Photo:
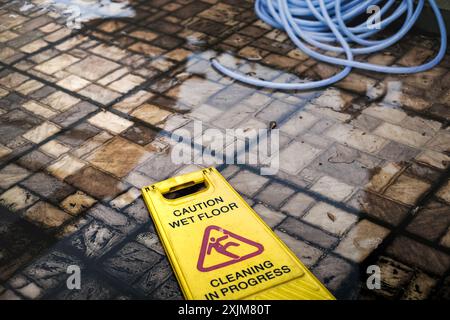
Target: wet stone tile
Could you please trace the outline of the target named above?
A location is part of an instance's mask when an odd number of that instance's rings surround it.
[[[110,285],[99,279],[97,275],[93,274],[94,275],[89,274],[87,275],[83,274],[82,283],[80,290],[71,290],[64,288],[54,296],[54,299],[63,300],[108,300],[113,299],[117,295],[117,291]]]
[[[52,205],[46,202],[40,201],[31,207],[26,211],[24,215],[26,219],[46,229],[50,229],[59,227],[66,221],[72,217],[63,211],[58,209]]]
[[[337,236],[342,236],[353,224],[357,222],[358,218],[355,214],[348,213],[325,203],[319,203],[311,208],[303,217],[302,220],[307,222],[331,233]]]
[[[409,205],[414,205],[419,198],[429,189],[430,185],[427,183],[417,179],[407,176],[403,174],[386,190],[385,195],[393,199]]]
[[[97,204],[89,210],[88,214],[92,217],[104,223],[110,227],[118,230],[125,234],[129,233],[136,227],[136,223],[129,218],[125,215],[113,209],[107,207],[101,204]]]
[[[34,203],[39,200],[36,196],[32,195],[29,191],[17,186],[16,186],[4,192],[0,196],[0,204],[5,207],[12,211],[17,211],[26,208]]]
[[[120,137],[116,137],[104,146],[98,149],[87,158],[86,160],[95,166],[119,177],[123,177],[141,163],[148,159],[150,155],[145,149]]]
[[[151,293],[174,274],[169,263],[166,259],[163,259],[143,275],[141,279],[139,279],[135,285],[140,291],[141,289],[143,293],[147,295]]]
[[[57,141],[68,146],[77,147],[84,143],[87,140],[93,137],[99,133],[99,129],[85,122],[81,124],[74,127],[68,131],[58,136]]]
[[[180,287],[179,286],[175,278],[173,276],[158,288],[156,289],[152,295],[152,298],[156,299],[167,300],[182,300],[183,298]]]
[[[40,124],[43,121],[28,113],[24,112],[20,110],[14,110],[10,112],[0,116],[0,143],[6,145],[19,136],[23,134],[32,128]]]
[[[417,272],[414,276],[409,285],[408,285],[401,298],[407,300],[423,300],[429,297],[430,294],[436,284],[437,280],[421,272]]]
[[[126,283],[134,283],[138,278],[142,276],[156,264],[161,258],[161,256],[147,248],[135,242],[132,242],[127,244],[119,250],[117,254],[103,262],[103,267],[106,272]]]
[[[256,198],[261,201],[278,209],[282,203],[290,196],[295,192],[294,190],[281,184],[277,183],[271,183],[258,194]]]
[[[66,70],[85,79],[92,81],[96,80],[107,74],[112,71],[120,67],[120,65],[116,63],[97,56],[90,56],[85,59],[73,65]]]
[[[131,127],[121,134],[121,136],[125,138],[142,146],[146,145],[153,141],[157,135],[158,133],[151,129],[145,126],[139,124],[135,124],[135,125]]]
[[[53,159],[45,154],[39,151],[39,150],[35,150],[29,153],[28,153],[19,159],[17,163],[26,168],[34,172],[38,171],[47,166]]]
[[[10,164],[0,170],[0,188],[5,189],[7,189],[18,182],[26,178],[30,173],[29,171],[21,167],[14,164]]]
[[[127,189],[126,185],[113,177],[102,172],[92,167],[86,166],[75,174],[67,178],[67,182],[73,185],[98,199],[105,200],[110,200]]]
[[[450,266],[450,256],[444,253],[406,237],[401,236],[396,238],[392,244],[387,249],[387,253],[410,266],[414,266],[426,271],[439,275],[443,274]]]
[[[355,226],[351,230],[341,242],[336,249],[335,252],[355,262],[360,263],[374,250],[380,245],[388,234],[389,230],[370,222],[367,220],[362,220]]]
[[[78,191],[71,195],[70,195],[61,202],[61,207],[66,211],[72,215],[77,215],[83,212],[88,209],[97,202],[96,200],[84,193],[80,191]]]
[[[312,270],[314,274],[328,289],[332,291],[336,291],[345,284],[346,280],[350,283],[349,278],[355,271],[353,266],[347,262],[343,260],[333,256],[328,256],[320,262],[319,265]]]
[[[298,239],[304,240],[310,243],[316,244],[323,248],[329,248],[333,246],[338,240],[336,237],[329,235],[322,231],[309,225],[292,218],[287,218],[277,229],[284,232]]]
[[[21,185],[34,192],[48,199],[59,202],[70,194],[74,192],[74,189],[69,185],[53,177],[42,172],[38,172],[27,179],[21,183]]]
[[[432,241],[436,241],[447,229],[450,224],[450,207],[447,205],[436,201],[432,201],[417,213],[413,221],[408,225],[407,230],[424,238]]]
[[[375,289],[375,293],[383,296],[387,298],[393,298],[397,296],[402,288],[406,287],[413,274],[413,269],[412,269],[405,265],[387,257],[382,257],[377,261],[376,265],[380,267],[381,273],[381,289]]]
[[[71,245],[85,256],[89,258],[97,258],[103,255],[109,251],[113,246],[120,242],[123,237],[119,232],[105,226],[96,221],[93,221],[84,227],[81,231],[74,234],[69,240]]]
[[[371,216],[382,220],[393,225],[397,225],[406,217],[409,208],[399,203],[390,200],[373,193],[364,191],[360,191],[355,194],[349,202],[350,206],[367,214]]]
[[[71,125],[92,113],[96,111],[97,107],[87,102],[81,102],[71,107],[69,110],[68,110],[59,114],[55,117],[51,121],[63,127],[66,127]]]
[[[67,268],[71,265],[76,265],[83,269],[83,263],[76,258],[60,251],[53,251],[47,254],[46,254],[28,266],[23,273],[32,279],[42,288],[46,290],[52,289],[61,284],[66,282],[67,278]]]
[[[282,240],[307,267],[310,267],[315,264],[318,260],[323,254],[321,250],[314,247],[302,241],[300,241],[292,237],[285,233],[278,231],[276,231],[277,236]]]

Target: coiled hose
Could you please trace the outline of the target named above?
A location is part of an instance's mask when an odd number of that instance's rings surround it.
[[[212,65],[222,73],[241,82],[255,86],[283,90],[306,90],[318,88],[330,85],[343,79],[355,68],[383,73],[402,74],[409,74],[421,72],[431,69],[439,63],[445,55],[447,47],[447,36],[445,23],[439,8],[434,0],[427,0],[435,15],[439,28],[441,39],[440,49],[436,57],[423,65],[411,67],[385,66],[363,62],[355,61],[354,56],[375,53],[391,46],[403,38],[412,28],[423,10],[425,0],[405,0],[397,5],[395,0],[256,0],[255,9],[257,16],[265,22],[275,28],[284,30],[295,45],[302,51],[311,57],[323,62],[344,67],[340,72],[329,78],[317,81],[294,83],[283,83],[267,81],[242,74],[224,66],[213,58]],[[373,28],[374,22],[370,20],[349,28],[347,24],[364,16],[370,6],[378,6],[381,17],[377,28]],[[388,38],[381,40],[370,39],[396,21],[403,18],[404,22],[397,32]],[[332,57],[309,47],[323,50],[334,54]],[[345,58],[335,57],[340,54],[345,54]]]

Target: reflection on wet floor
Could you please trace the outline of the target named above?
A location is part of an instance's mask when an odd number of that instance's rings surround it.
[[[395,76],[356,71],[335,86],[312,92],[283,92],[262,90],[237,83],[211,69],[209,59],[215,57],[244,73],[275,81],[298,81],[327,77],[337,71],[333,67],[314,61],[294,47],[285,35],[256,20],[251,1],[130,1],[126,10],[136,12],[133,18],[83,20],[81,29],[71,29],[61,11],[0,0],[0,203],[3,207],[0,217],[0,298],[181,298],[181,294],[139,193],[139,188],[180,173],[196,170],[197,165],[175,164],[170,156],[179,137],[171,133],[189,132],[191,138],[203,135],[195,131],[195,121],[202,121],[202,130],[216,129],[225,134],[227,129],[280,129],[280,170],[273,176],[259,175],[266,158],[255,164],[222,164],[220,154],[207,157],[208,164],[214,164],[304,263],[339,298],[425,299],[449,297],[450,242],[450,203],[448,175],[450,135],[448,128],[450,100],[450,67],[448,55],[437,68],[417,75]],[[364,58],[380,64],[416,65],[434,55],[438,45],[437,38],[413,34],[387,52]],[[67,265],[80,265],[85,281],[80,291],[69,291],[65,286]],[[368,291],[366,282],[369,265],[379,265],[382,276],[382,289]],[[196,153],[211,146],[207,138],[193,147]],[[253,154],[251,150],[238,149],[237,153]]]

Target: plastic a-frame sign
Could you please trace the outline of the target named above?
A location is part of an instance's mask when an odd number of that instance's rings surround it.
[[[186,299],[206,300],[233,299],[260,299],[269,300],[292,299],[325,300],[335,299],[332,295],[273,232],[231,186],[215,168],[209,168],[203,170],[171,178],[142,189],[143,196],[175,274]],[[177,193],[182,196],[168,197]]]

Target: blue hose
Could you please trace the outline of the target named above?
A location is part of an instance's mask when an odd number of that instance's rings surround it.
[[[412,28],[423,10],[425,0],[418,0],[416,4],[411,0],[405,0],[396,5],[396,0],[256,0],[255,10],[258,17],[265,22],[275,28],[284,30],[292,41],[299,49],[313,58],[323,62],[344,67],[340,72],[329,78],[318,81],[295,83],[282,83],[267,81],[241,74],[222,65],[216,59],[212,59],[212,65],[222,73],[241,82],[260,87],[285,90],[308,90],[331,85],[345,78],[354,68],[383,73],[400,74],[411,74],[425,71],[434,67],[444,58],[447,47],[447,35],[445,23],[439,8],[434,0],[427,0],[435,15],[439,28],[441,40],[440,50],[434,58],[420,66],[406,67],[377,65],[353,60],[354,56],[378,52],[391,46],[401,40]],[[365,22],[349,28],[348,23],[366,14],[367,8],[375,5],[379,6],[382,19],[376,29],[370,27],[373,21]],[[370,39],[403,16],[404,22],[398,31],[387,39],[379,40]],[[318,52],[319,49],[335,54],[333,56]],[[345,58],[335,57],[344,53]]]

